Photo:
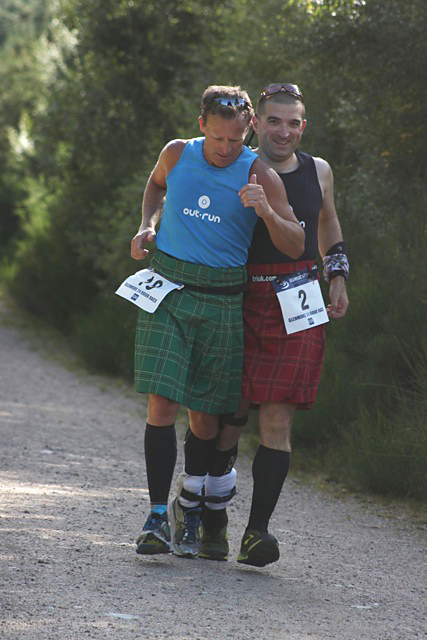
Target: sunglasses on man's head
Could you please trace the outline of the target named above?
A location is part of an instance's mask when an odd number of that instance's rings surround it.
[[[287,93],[297,98],[303,102],[303,95],[298,86],[294,84],[284,83],[274,83],[267,86],[260,94],[260,98],[268,98],[268,97],[281,92]]]
[[[236,97],[235,98],[223,97],[217,97],[213,99],[215,100],[214,101],[219,103],[224,106],[235,107],[235,106],[248,108],[249,106],[248,102],[245,99]]]

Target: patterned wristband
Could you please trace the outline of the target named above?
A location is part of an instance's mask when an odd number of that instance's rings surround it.
[[[349,273],[349,263],[347,257],[344,253],[329,255],[325,256],[323,260],[323,277],[325,281],[329,283],[331,279],[336,276],[340,275],[344,277],[345,281],[349,280],[348,279]]]

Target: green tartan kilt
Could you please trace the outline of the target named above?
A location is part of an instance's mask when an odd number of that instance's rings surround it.
[[[236,410],[240,404],[243,351],[242,294],[228,295],[208,294],[190,290],[185,287],[181,290],[175,290],[169,293],[153,315],[140,309],[137,321],[135,355],[135,387],[138,392],[155,394],[171,399],[193,410],[214,414],[228,413]],[[244,267],[224,269],[213,268],[180,261],[158,251],[150,263],[153,269],[171,280],[199,286],[232,286],[246,281],[246,272]]]

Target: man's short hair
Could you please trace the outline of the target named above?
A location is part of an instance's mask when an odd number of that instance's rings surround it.
[[[266,96],[260,96],[257,103],[257,109],[256,111],[257,115],[263,115],[265,112],[265,106],[267,101],[276,103],[287,104],[293,104],[298,103],[302,104],[303,109],[302,114],[304,117],[305,113],[305,106],[302,100],[293,95],[289,93],[283,92],[279,92]]]
[[[254,111],[248,93],[237,86],[230,86],[212,85],[205,90],[202,97],[201,106],[201,114],[204,125],[206,123],[208,114],[219,115],[226,119],[232,119],[241,114],[245,116],[248,126],[254,114]]]

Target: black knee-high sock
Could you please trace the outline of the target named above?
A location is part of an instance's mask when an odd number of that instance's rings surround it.
[[[226,474],[230,472],[234,466],[235,462],[237,458],[238,450],[238,445],[234,445],[231,449],[224,451],[216,449],[214,457],[211,464],[209,468],[209,474],[214,477],[219,477]]]
[[[150,499],[151,503],[162,504],[167,504],[171,484],[177,456],[177,444],[174,424],[167,426],[158,427],[147,423],[146,427],[144,440],[147,477]]]
[[[196,436],[190,431],[187,435],[184,445],[185,459],[185,472],[190,475],[199,476],[205,476],[208,472],[215,454],[217,437],[207,440],[202,440]]]
[[[290,452],[286,452],[268,448],[262,445],[260,445],[254,459],[252,468],[253,482],[254,480],[251,510],[248,524],[248,528],[260,531],[267,531],[269,521],[277,503],[281,491],[289,469],[290,459]]]

